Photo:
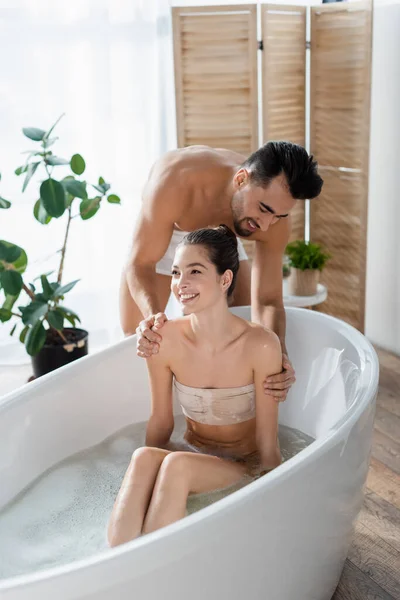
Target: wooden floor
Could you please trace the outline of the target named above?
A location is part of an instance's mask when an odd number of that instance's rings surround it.
[[[380,362],[380,381],[374,430],[372,454],[367,483],[366,495],[363,507],[356,524],[352,545],[338,586],[332,600],[400,600],[400,358],[382,350],[377,349]]]

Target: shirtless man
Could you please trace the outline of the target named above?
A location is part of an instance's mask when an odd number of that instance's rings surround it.
[[[126,335],[138,334],[137,354],[146,358],[157,352],[162,339],[161,329],[166,317],[164,313],[170,293],[172,263],[176,246],[186,233],[199,228],[224,224],[234,230],[238,237],[256,242],[252,270],[241,242],[238,238],[240,265],[232,306],[251,305],[252,320],[274,331],[280,339],[283,353],[283,372],[266,379],[264,383],[266,393],[274,395],[280,401],[284,400],[295,379],[293,368],[288,358],[285,340],[286,321],[282,295],[282,260],[291,230],[290,214],[298,200],[310,199],[319,195],[323,182],[317,171],[317,165],[302,147],[288,142],[269,142],[247,158],[232,151],[204,146],[194,146],[171,151],[156,162],[151,171],[143,193],[143,203],[134,233],[132,245],[123,271],[120,293],[120,308],[122,328]]]

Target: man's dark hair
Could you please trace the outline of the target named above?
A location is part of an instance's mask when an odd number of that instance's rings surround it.
[[[291,194],[294,199],[312,199],[320,194],[323,182],[317,171],[317,162],[313,160],[313,156],[308,154],[304,148],[296,144],[285,141],[270,141],[248,157],[248,159],[243,163],[242,167],[248,169],[250,173],[250,180],[256,185],[263,187],[267,187],[273,178],[277,177],[282,173],[284,174]]]

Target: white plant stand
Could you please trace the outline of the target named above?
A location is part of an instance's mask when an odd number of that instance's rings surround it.
[[[288,291],[287,280],[284,280],[283,285],[283,298],[284,306],[291,307],[297,307],[302,308],[311,307],[319,304],[325,301],[327,297],[327,287],[321,284],[318,284],[317,289],[317,294],[310,296],[299,296],[289,295]]]

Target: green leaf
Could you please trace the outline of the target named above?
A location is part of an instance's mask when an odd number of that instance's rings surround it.
[[[0,259],[8,263],[13,263],[18,260],[23,250],[18,246],[4,241],[0,241]]]
[[[66,319],[70,322],[75,326],[74,322],[72,323],[72,319],[74,321],[78,321],[80,323],[81,321],[78,315],[74,312],[66,307],[62,306],[57,307],[63,314]]]
[[[73,288],[79,280],[75,280],[75,281],[69,283],[65,285],[58,288],[54,293],[54,297],[58,297],[62,296],[68,292],[73,289]]]
[[[28,306],[24,307],[19,307],[22,314],[22,321],[24,325],[33,325],[47,313],[48,307],[47,302],[40,302],[37,300],[33,300]]]
[[[11,319],[12,315],[11,311],[7,309],[3,308],[0,308],[0,320],[1,322],[5,322]]]
[[[36,290],[36,289],[34,285],[31,283],[27,284],[29,285],[29,287],[34,294]]]
[[[45,138],[48,139],[49,139],[51,134],[55,128],[56,126],[65,114],[66,113],[62,113],[58,118],[56,121],[51,127],[45,135]]]
[[[21,255],[22,251],[21,247],[14,245],[10,245],[12,246],[5,247],[5,251],[4,254],[5,256],[4,260],[8,263],[12,264],[16,262]]]
[[[38,199],[34,206],[33,212],[34,216],[39,223],[47,225],[50,222],[52,218],[46,211],[41,201],[41,199]]]
[[[38,321],[29,331],[26,337],[25,344],[26,349],[29,355],[32,356],[36,355],[41,349],[44,345],[46,340],[46,331],[41,321]]]
[[[29,326],[25,326],[21,332],[19,338],[19,339],[23,344],[25,341],[25,339],[27,334],[29,330]]]
[[[28,184],[38,167],[40,163],[41,162],[37,162],[33,163],[29,163],[27,170],[26,175],[22,189],[23,193],[26,189]]]
[[[66,207],[68,208],[70,207],[72,203],[75,198],[75,197],[70,194],[67,191],[66,194]]]
[[[120,197],[114,194],[110,194],[107,198],[107,201],[110,203],[120,204],[121,202]]]
[[[4,302],[2,308],[6,309],[11,311],[17,299],[18,299],[18,295],[12,296],[14,295],[9,295],[7,294]]]
[[[71,169],[75,174],[80,175],[85,171],[86,166],[85,162],[83,158],[80,154],[74,154],[71,159],[70,164]]]
[[[94,189],[95,189],[103,195],[104,195],[105,192],[104,192],[103,188],[97,185],[91,184]]]
[[[11,204],[9,201],[1,197],[0,198],[0,208],[5,209],[6,209],[10,208]]]
[[[317,269],[321,271],[331,256],[328,252],[325,252],[319,244],[308,242],[301,240],[297,240],[292,242],[286,246],[285,253],[289,258],[290,266],[301,270],[312,269]]]
[[[53,295],[53,289],[48,281],[47,277],[45,275],[41,275],[40,279],[41,279],[42,288],[43,292],[43,295],[46,300],[49,300]]]
[[[0,260],[6,260],[3,256],[7,256],[6,251],[7,253],[7,248],[14,247],[18,248],[21,252],[19,257],[13,264],[15,270],[22,274],[25,270],[27,266],[28,260],[26,253],[22,248],[4,240],[0,240]]]
[[[94,216],[97,212],[100,206],[101,197],[96,197],[92,199],[83,200],[80,205],[80,215],[83,220],[87,220]]]
[[[47,164],[52,166],[63,165],[68,165],[70,161],[67,160],[63,158],[59,157],[52,155],[54,156],[49,156],[46,160]]]
[[[63,185],[65,190],[75,198],[76,197],[83,199],[87,199],[86,183],[81,181],[73,180],[68,179],[63,181]]]
[[[21,154],[28,154],[27,161],[33,156],[38,155],[42,156],[43,154],[42,152],[35,150],[29,150],[21,152]]]
[[[48,277],[55,272],[54,271],[53,269],[52,271],[44,273],[43,276],[44,274],[47,278]],[[42,275],[40,275],[36,277],[32,280],[35,281],[36,281],[40,279]]]
[[[58,181],[50,178],[44,181],[43,181],[40,187],[40,197],[46,211],[50,216],[58,218],[58,217],[62,216],[65,210],[65,193],[63,185]]]
[[[64,315],[64,318],[73,326],[71,327],[76,327],[76,323],[75,318],[70,315]]]
[[[19,168],[15,169],[15,174],[18,176],[24,173],[28,170],[28,164],[26,164],[26,165],[18,167]]]
[[[13,270],[5,270],[0,273],[0,278],[1,284],[6,294],[13,295],[19,295],[23,285],[23,281],[21,275],[17,271]]]
[[[5,241],[0,241],[0,260],[6,260],[7,253],[8,247]]]
[[[35,301],[42,304],[47,304],[47,299],[43,293],[35,293]]]
[[[17,323],[15,323],[11,330],[9,335],[12,336],[13,336],[14,333],[16,329],[17,325]]]
[[[57,137],[49,138],[45,137],[43,140],[43,147],[48,148],[54,144],[59,138]]]
[[[62,330],[63,328],[64,320],[64,316],[58,309],[54,309],[54,310],[49,311],[46,318],[51,327],[52,327],[58,330]]]
[[[98,184],[99,185],[93,185],[93,187],[97,190],[103,195],[111,188],[110,184],[106,183],[104,179],[101,177],[99,177]]]
[[[22,130],[25,136],[34,141],[42,141],[42,140],[46,134],[47,133],[43,130],[38,128],[29,127],[27,128],[23,128]]]
[[[61,182],[64,188],[66,197],[66,207],[68,207],[71,205],[73,200],[74,200],[75,196],[71,195],[67,190],[65,182],[70,181],[75,181],[75,178],[71,175],[64,177],[62,181]]]

